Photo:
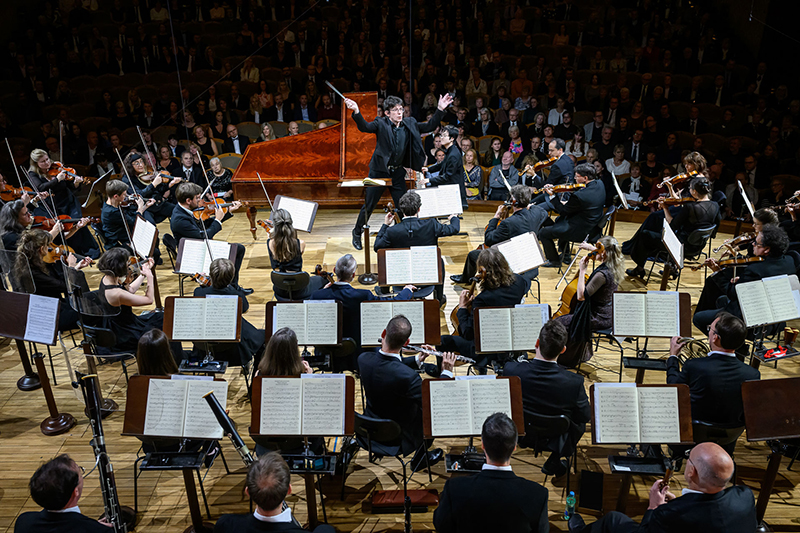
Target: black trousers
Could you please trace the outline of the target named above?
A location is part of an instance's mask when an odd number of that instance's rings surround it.
[[[560,262],[560,256],[555,243],[555,239],[559,239],[559,247],[562,248],[563,241],[582,242],[586,235],[585,234],[577,234],[568,227],[558,228],[554,225],[549,225],[539,230],[538,237],[543,249],[545,255],[548,261],[556,262]]]
[[[658,232],[650,230],[640,229],[636,236],[632,239],[633,243],[630,253],[631,258],[636,264],[638,268],[643,268],[649,256],[654,258],[658,252],[665,250],[662,240],[661,231]]]
[[[488,200],[497,201],[507,201],[509,193],[507,189],[503,188],[490,188],[489,197],[488,195]]]
[[[386,187],[376,186],[367,186],[365,192],[365,202],[360,211],[353,232],[360,234],[372,213],[377,206],[383,194]],[[376,179],[391,180],[390,191],[395,207],[399,209],[399,200],[407,190],[405,182],[406,173],[405,168],[401,167],[394,170],[390,176],[370,176]]]
[[[230,243],[235,247],[236,253],[234,262],[235,270],[235,274],[231,284],[238,286],[239,273],[243,260],[245,254],[245,250],[244,246],[238,243]]]
[[[595,522],[582,529],[580,533],[633,533],[640,525],[624,514],[616,511],[611,511]]]
[[[476,263],[481,251],[482,250],[476,249],[469,252],[466,259],[462,273],[462,281],[466,282],[476,274],[477,268]]]

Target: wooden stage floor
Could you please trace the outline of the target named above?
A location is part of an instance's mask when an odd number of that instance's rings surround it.
[[[20,392],[14,384],[24,373],[14,344],[0,344],[0,531],[11,530],[18,514],[39,509],[29,496],[27,482],[40,463],[60,453],[68,453],[89,472],[95,459],[89,443],[91,434],[82,406],[68,382],[65,363],[59,347],[52,348],[58,385],[53,388],[59,409],[77,417],[77,425],[65,435],[44,437],[38,425],[48,415],[42,391]],[[328,522],[341,531],[403,531],[402,514],[371,514],[369,501],[372,490],[401,488],[401,466],[392,457],[376,465],[369,464],[366,452],[360,451],[347,477],[344,501],[340,499],[341,477],[322,479]],[[182,477],[178,474],[145,472],[140,478],[138,531],[154,532],[183,531],[190,523]],[[253,241],[243,212],[227,222],[216,238],[244,244],[247,250],[239,283],[255,289],[246,318],[263,328],[266,301],[272,298],[265,233],[259,229],[258,240]],[[309,272],[319,262],[330,271],[340,255],[351,252],[362,263],[365,252],[355,252],[349,241],[356,210],[323,210],[318,213],[313,233],[299,235],[307,244],[303,266]],[[249,507],[243,492],[245,471],[229,441],[223,441],[223,451],[234,472],[227,476],[220,460],[207,473],[205,484],[213,520],[223,513],[245,513]],[[457,288],[450,283],[449,275],[460,273],[466,254],[482,241],[483,229],[492,214],[469,211],[461,222],[464,235],[443,239],[440,243],[446,266],[445,288],[448,301],[441,320],[443,334],[449,332],[449,313],[457,303]],[[136,438],[120,436],[124,413],[114,413],[104,421],[108,451],[114,465],[121,503],[133,507],[133,463],[140,443]],[[766,521],[778,531],[800,531],[799,489],[800,473],[787,471],[784,459],[767,512]],[[548,487],[551,530],[568,531],[562,518],[565,502],[565,477],[554,483],[539,470],[545,457],[534,457],[530,450],[518,450],[511,461],[516,473]],[[604,472],[604,510],[613,510],[620,478],[609,473],[607,455],[624,453],[623,447],[592,446],[588,431],[579,445],[578,470]],[[756,491],[767,463],[768,449],[764,443],[748,443],[742,436],[738,444],[736,456],[739,480]],[[248,445],[254,445],[246,433],[251,411],[243,378],[235,369],[225,375],[230,384],[228,406]],[[619,354],[602,348],[585,367],[587,391],[591,382],[614,382],[618,381]],[[118,402],[121,410],[125,410],[126,384],[119,365],[104,365],[98,369],[104,394]],[[96,472],[87,478],[80,504],[83,513],[92,517],[102,514],[102,499]],[[638,520],[646,509],[651,478],[635,477],[628,503],[628,512]],[[556,308],[560,294],[553,289],[558,278],[554,269],[540,269],[542,301]],[[428,487],[441,490],[448,477],[441,462],[433,468],[433,483],[429,484],[427,474],[415,474],[408,488]],[[303,479],[293,477],[294,494],[287,500],[302,523],[307,517]],[[777,368],[761,366],[764,380],[798,375],[798,358],[781,362]],[[162,297],[178,294],[177,276],[171,273],[164,249],[165,265],[158,271]],[[703,271],[684,270],[680,290],[690,292],[695,302],[703,283]],[[413,515],[413,527],[419,531],[433,530],[432,512]],[[436,446],[455,451],[467,445],[465,439],[437,439]],[[633,234],[638,225],[621,221],[616,227],[616,235],[621,241]],[[75,366],[86,367],[81,351],[66,338],[70,358]],[[87,275],[91,287],[97,287],[98,271],[91,267]],[[664,374],[649,372],[645,382],[663,382]],[[642,290],[642,283],[625,281],[622,290]],[[673,493],[685,486],[682,474],[675,477]],[[633,372],[624,371],[622,381],[633,382]],[[665,341],[656,341],[650,347],[665,349]],[[626,343],[626,355],[634,355],[632,343]],[[597,514],[582,512],[588,523]],[[649,289],[658,289],[659,280],[654,278]],[[374,229],[380,226],[380,213],[376,213]],[[162,234],[170,231],[167,223],[160,226]],[[574,475],[570,486],[579,486]],[[459,367],[458,374],[466,373],[466,367]]]

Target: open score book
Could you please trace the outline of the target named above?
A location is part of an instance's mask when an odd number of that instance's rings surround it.
[[[366,301],[361,303],[360,309],[361,315],[361,346],[380,345],[380,338],[389,321],[395,316],[402,314],[411,322],[412,332],[408,342],[412,344],[420,344],[425,342],[425,322],[424,305],[422,301]]]
[[[636,444],[641,443],[662,444],[681,443],[678,388],[674,386],[652,387],[638,387],[632,383],[617,384],[613,383],[594,383],[592,397],[594,413],[593,431],[597,443],[618,444]]]
[[[298,345],[335,345],[338,341],[338,304],[334,301],[310,300],[303,303],[287,303],[279,302],[273,307],[272,328],[273,333],[283,327],[289,327],[294,331],[298,339]]]
[[[529,232],[513,237],[506,241],[494,245],[503,255],[514,273],[519,274],[540,266],[545,262],[538,240],[534,232]]]
[[[477,376],[481,379],[462,379],[458,377],[453,380],[430,380],[431,433],[433,437],[458,436],[473,436],[480,435],[484,421],[492,414],[501,412],[512,418],[510,385],[508,379],[490,379],[496,376]]]
[[[194,438],[203,439],[220,439],[224,436],[222,429],[203,396],[212,390],[224,409],[227,401],[228,383],[224,381],[198,380],[149,379],[146,414],[144,428],[144,435]]]
[[[205,275],[209,275],[210,264],[214,259],[223,258],[230,258],[231,245],[227,242],[211,240],[206,241],[198,239],[187,239],[181,239],[181,246],[175,272],[191,275],[198,273]]]
[[[743,315],[747,327],[776,323],[794,319],[800,316],[794,297],[790,281],[787,275],[764,278],[760,280],[734,285]]]
[[[477,352],[492,352],[534,350],[539,333],[542,327],[549,319],[549,304],[519,304],[512,308],[478,308],[478,328],[479,334],[476,348]]]
[[[437,246],[420,246],[407,249],[385,249],[386,285],[423,284],[435,284],[439,282],[439,259]]]
[[[645,293],[631,293],[617,292],[613,294],[613,335],[623,337],[645,336],[650,337],[666,337],[679,336],[681,327],[680,314],[679,293],[670,291],[649,291]]]
[[[415,189],[414,192],[420,196],[421,204],[419,218],[448,217],[453,214],[462,214],[463,210],[461,200],[460,187],[456,184],[451,184],[422,189]]]
[[[345,399],[346,383],[344,374],[335,374],[319,375],[303,374],[300,378],[264,377],[261,383],[261,414],[258,434],[279,436],[288,435],[298,435],[337,436],[345,434]]]
[[[170,339],[177,341],[226,340],[235,341],[239,322],[239,298],[235,296],[231,298],[174,297],[174,308]]]

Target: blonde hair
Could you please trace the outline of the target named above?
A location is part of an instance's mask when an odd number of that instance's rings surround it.
[[[618,284],[625,278],[625,261],[618,241],[612,236],[604,236],[597,241],[604,246],[606,259],[605,262],[614,279],[614,282]]]
[[[48,157],[48,154],[44,149],[33,149],[30,155],[30,164],[29,171],[31,171],[42,177],[46,176],[46,172],[38,167],[38,162],[45,157]]]

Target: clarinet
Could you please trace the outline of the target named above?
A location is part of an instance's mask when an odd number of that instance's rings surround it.
[[[223,430],[223,433],[229,437],[234,447],[239,454],[243,462],[248,468],[256,461],[256,457],[249,449],[235,428],[232,420],[216,398],[212,390],[203,396],[206,400],[210,408]],[[298,528],[302,527],[298,520],[292,515],[292,519],[294,523]],[[285,500],[282,503],[282,510],[284,511],[289,508]]]
[[[113,468],[106,451],[97,386],[96,375],[85,375],[78,373],[80,387],[81,387],[93,434],[93,438],[90,442],[96,458],[96,464],[100,480],[105,512],[104,519],[113,526],[114,533],[127,533],[128,528],[123,516],[117,492]]]
[[[411,345],[407,345],[402,348],[405,350],[423,353],[441,358],[443,355],[443,353],[435,350],[431,350],[423,348],[419,346]],[[473,365],[477,362],[473,359],[461,355],[455,354],[456,360]]]

